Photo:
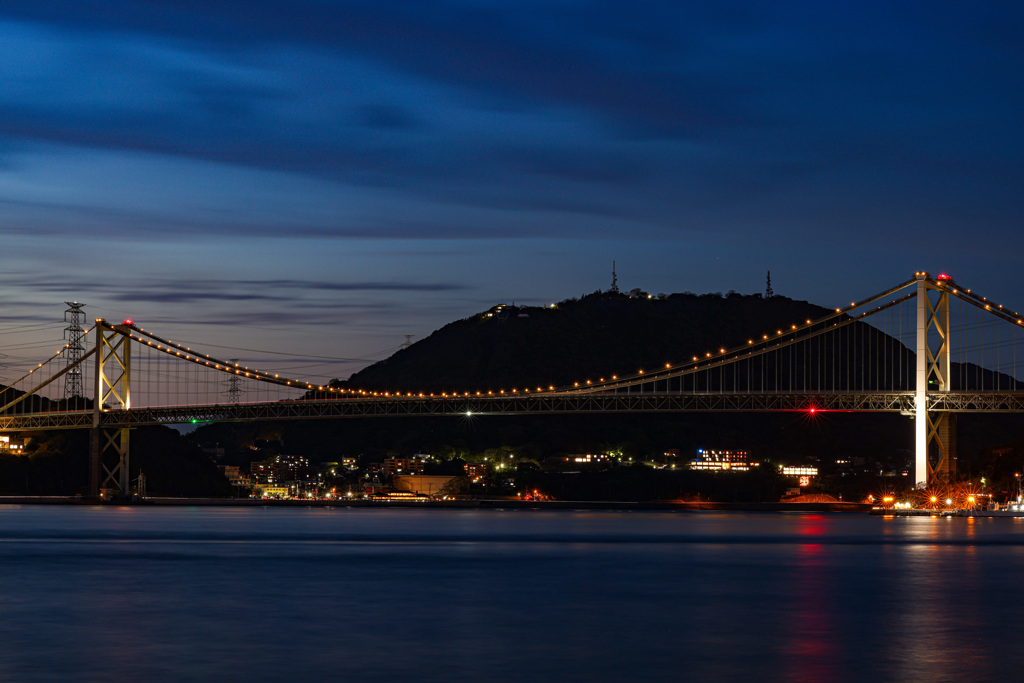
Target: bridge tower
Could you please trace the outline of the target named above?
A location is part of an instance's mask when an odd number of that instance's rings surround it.
[[[116,487],[120,497],[128,497],[130,489],[129,462],[129,431],[128,427],[116,428],[104,428],[103,417],[110,404],[124,410],[131,409],[130,384],[130,341],[127,335],[131,329],[129,321],[122,325],[110,325],[101,318],[95,320],[97,334],[95,351],[96,363],[93,423],[90,448],[90,495],[98,498],[101,488]],[[109,468],[106,462],[116,458],[116,463]],[[101,481],[101,468],[104,474]]]
[[[956,474],[956,413],[928,410],[928,392],[948,392],[951,387],[949,292],[945,286],[937,284],[927,273],[919,272],[915,274],[917,282],[917,311],[915,414],[915,482],[920,486],[951,479]]]

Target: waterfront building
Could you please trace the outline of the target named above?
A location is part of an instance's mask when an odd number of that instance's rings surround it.
[[[316,498],[320,497],[320,486],[318,481],[314,480],[293,480],[286,483],[286,487],[289,493],[289,497],[297,499],[303,499]]]
[[[262,498],[290,498],[290,492],[289,487],[285,486],[266,485],[260,487],[262,490]]]
[[[430,496],[445,495],[454,495],[465,492],[468,487],[468,478],[442,475],[429,475],[416,474],[412,475],[395,475],[392,480],[392,487],[397,491],[402,491]]]
[[[783,476],[793,476],[797,477],[802,476],[818,476],[818,470],[816,467],[808,466],[780,466],[780,471]]]
[[[690,461],[689,466],[691,470],[738,471],[747,471],[752,468],[761,466],[759,462],[752,461],[749,451],[743,450],[730,450],[698,449],[697,457]]]

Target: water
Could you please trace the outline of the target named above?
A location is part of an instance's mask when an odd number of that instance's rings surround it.
[[[882,519],[857,514],[687,513],[386,509],[185,508],[0,506],[0,681],[200,680],[639,681],[717,680],[856,681],[1016,680],[1024,665],[1024,650],[1018,647],[1024,561],[1024,519]]]

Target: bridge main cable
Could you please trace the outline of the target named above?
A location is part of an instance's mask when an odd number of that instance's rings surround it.
[[[244,377],[267,383],[304,390],[334,393],[339,393],[335,388],[303,381],[249,368],[204,354],[197,353],[190,348],[161,337],[145,330],[128,320],[121,325],[114,325],[103,320],[97,320],[97,325],[101,325],[106,329],[123,335],[141,344],[185,361],[230,375]],[[128,328],[128,332],[118,328]]]
[[[875,302],[893,295],[916,283],[916,279],[911,279],[844,308],[837,308],[826,316],[806,322],[786,334],[774,337],[766,335],[764,339],[722,350],[719,355],[693,361],[648,373],[643,372],[626,377],[594,382],[584,387],[568,387],[557,391],[565,393],[590,393],[630,387],[690,375],[769,353],[829,333],[857,322],[916,297],[916,291],[902,297],[827,327],[815,328],[858,310]]]
[[[94,353],[96,349],[91,349],[74,362],[68,365],[32,389],[25,392],[19,397],[0,407],[0,414],[29,398],[48,385],[66,374],[81,364]],[[13,382],[0,392],[0,397],[12,390],[16,390],[16,385],[31,376],[38,370],[59,357],[70,348],[70,343],[66,345],[49,358],[41,363],[24,375]],[[83,338],[95,329],[95,327],[83,332]]]

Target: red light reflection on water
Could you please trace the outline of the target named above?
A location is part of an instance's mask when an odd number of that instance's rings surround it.
[[[828,532],[826,527],[827,521],[825,515],[808,515],[802,519],[800,524],[797,528],[797,533],[803,536],[821,536]]]
[[[823,515],[810,515],[802,519],[795,532],[809,541],[799,545],[796,564],[792,572],[792,607],[781,614],[783,632],[786,637],[782,644],[787,654],[785,680],[803,682],[838,680],[842,674],[838,667],[840,659],[837,626],[834,622],[834,606],[829,603],[835,587],[829,566],[829,545],[811,540],[828,534],[829,520]]]

